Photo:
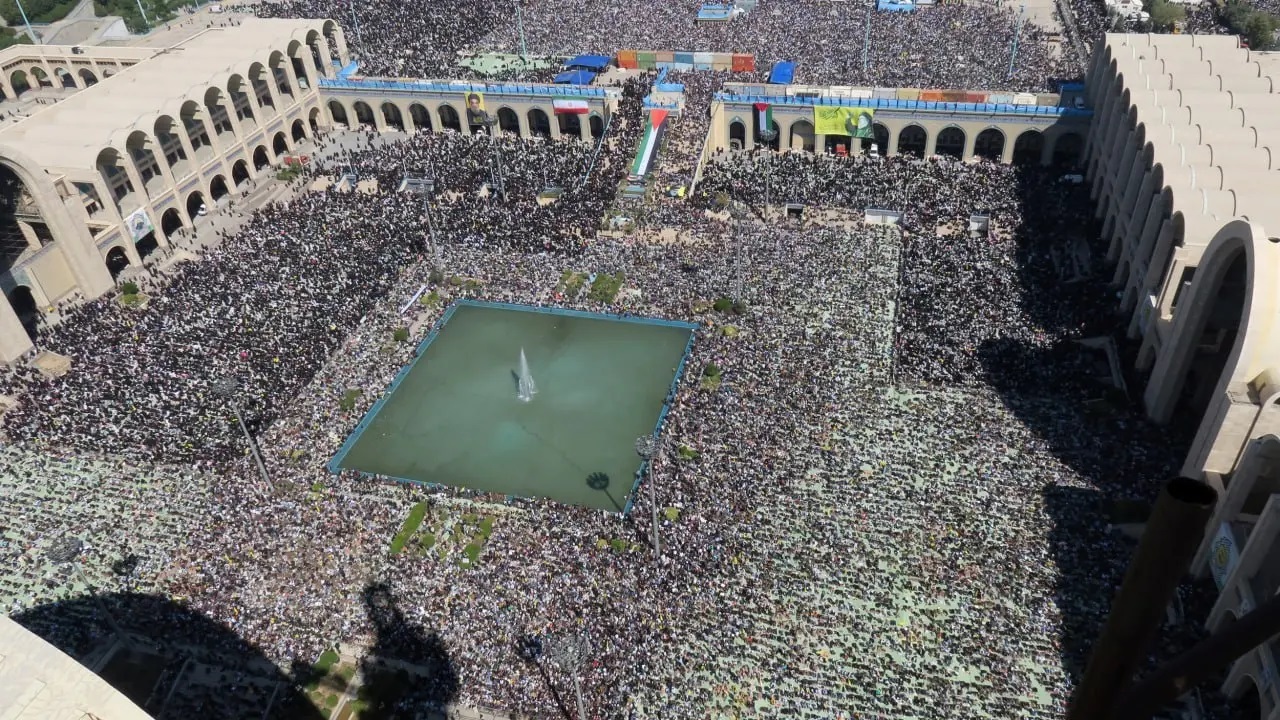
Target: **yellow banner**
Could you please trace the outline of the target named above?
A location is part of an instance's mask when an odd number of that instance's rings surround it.
[[[873,138],[872,122],[875,110],[855,107],[826,106],[814,106],[814,133],[820,135],[840,135],[861,138]]]

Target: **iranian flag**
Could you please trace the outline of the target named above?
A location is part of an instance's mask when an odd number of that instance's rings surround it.
[[[586,100],[576,99],[557,99],[553,101],[553,110],[554,114],[573,114],[575,115],[588,114],[589,110],[588,104]]]
[[[771,129],[773,125],[771,104],[765,103],[754,103],[753,106],[756,112],[757,130],[757,135],[761,135]]]

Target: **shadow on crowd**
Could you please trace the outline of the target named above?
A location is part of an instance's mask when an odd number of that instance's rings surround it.
[[[350,673],[344,679],[302,659],[295,660],[287,673],[271,662],[265,653],[228,626],[165,596],[125,592],[67,598],[15,614],[11,619],[91,669],[157,720],[182,720],[188,717],[234,720],[250,717],[277,720],[327,720],[334,706],[317,709],[315,698],[345,696],[360,713],[342,713],[342,717],[377,720],[405,717],[444,718],[444,708],[456,699],[460,680],[442,639],[408,621],[386,585],[372,584],[362,594],[375,641],[359,667],[361,683],[349,688]]]

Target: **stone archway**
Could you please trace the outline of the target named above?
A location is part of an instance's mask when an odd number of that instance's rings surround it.
[[[520,136],[520,126],[518,116],[514,110],[509,107],[503,106],[498,109],[497,114],[500,130],[505,133],[509,133],[515,136]]]
[[[936,138],[935,155],[950,157],[957,159],[963,159],[966,140],[966,133],[958,127],[950,126],[941,130]]]
[[[35,342],[40,316],[39,307],[31,288],[25,285],[19,285],[5,295],[31,341]]]
[[[301,119],[297,119],[292,123],[291,130],[292,138],[295,143],[302,142],[306,139],[306,124]]]
[[[290,153],[290,150],[287,136],[284,131],[279,131],[274,135],[272,146],[273,150],[278,158]]]
[[[873,143],[877,151],[881,154],[888,154],[890,150],[889,146],[890,132],[887,126],[879,122],[873,122],[872,129],[872,136],[868,138],[862,138],[861,142],[861,146],[864,152],[869,152]]]
[[[598,115],[592,114],[589,119],[589,129],[592,139],[598,139],[603,136],[605,129],[605,124],[603,119]]]
[[[344,106],[336,100],[330,100],[328,105],[330,116],[333,122],[345,126],[350,127],[346,110]]]
[[[249,171],[248,164],[244,159],[238,159],[232,166],[232,183],[238,189],[249,182],[251,176]]]
[[[97,76],[89,68],[81,68],[78,72],[82,82],[87,87],[97,84],[99,81]]]
[[[1063,169],[1073,168],[1079,164],[1083,147],[1083,139],[1078,133],[1070,132],[1058,136],[1053,145],[1052,157],[1054,166]]]
[[[255,170],[260,171],[270,166],[271,162],[270,156],[265,145],[259,145],[254,151],[252,157]]]
[[[420,132],[425,131],[429,132],[433,130],[433,127],[430,115],[426,108],[418,103],[412,103],[409,107],[410,116],[416,130]]]
[[[905,127],[899,132],[897,147],[897,155],[908,155],[923,158],[925,153],[928,140],[928,134],[922,127],[914,124]]]
[[[321,111],[317,108],[313,108],[308,115],[308,124],[313,138],[318,135],[320,131],[320,127]]]
[[[166,237],[173,237],[173,235],[183,229],[184,225],[180,212],[175,208],[169,208],[163,214],[161,218],[161,229]]]
[[[581,120],[579,115],[570,113],[562,113],[557,115],[559,131],[562,138],[566,138],[581,139]]]
[[[9,77],[10,86],[13,90],[15,98],[19,98],[32,87],[31,80],[25,71],[18,69],[12,72]]]
[[[456,110],[450,105],[446,103],[440,105],[437,110],[442,129],[449,130],[453,130],[457,132],[461,132],[460,118]]]
[[[206,203],[203,193],[199,191],[193,191],[187,196],[186,205],[188,211],[188,215],[194,223],[197,217],[207,213],[208,209]]]
[[[357,124],[364,126],[375,126],[376,122],[372,108],[366,103],[362,101],[356,101],[353,105],[353,110],[355,114]]]
[[[738,120],[733,120],[729,126],[729,146],[731,150],[740,150],[745,149],[746,127],[742,121]]]
[[[1012,161],[1014,165],[1039,165],[1043,160],[1044,136],[1040,131],[1032,129],[1022,132],[1015,140]]]
[[[814,125],[807,120],[800,120],[792,123],[789,129],[789,138],[787,144],[787,148],[794,150],[801,150],[813,153],[815,148]]]
[[[130,265],[130,261],[124,249],[119,246],[114,246],[108,250],[105,259],[105,263],[108,271],[113,281],[117,280],[120,274]]]
[[[531,108],[527,114],[527,118],[530,135],[546,138],[551,138],[549,118],[546,113],[539,108]]]
[[[57,85],[64,89],[73,89],[78,87],[75,76],[65,68],[59,67],[55,69],[55,74],[58,79]]]
[[[213,177],[210,182],[209,191],[210,197],[215,203],[230,193],[225,178],[220,174]]]
[[[391,102],[384,102],[381,107],[384,122],[387,126],[403,132],[405,127],[401,111],[397,105]]]
[[[974,155],[977,157],[996,162],[1002,160],[1005,143],[1005,134],[997,128],[987,128],[980,132],[975,139]]]

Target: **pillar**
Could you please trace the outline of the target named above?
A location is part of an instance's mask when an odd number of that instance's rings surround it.
[[[0,362],[10,363],[18,360],[25,354],[35,348],[32,341],[13,308],[7,296],[0,296]]]

